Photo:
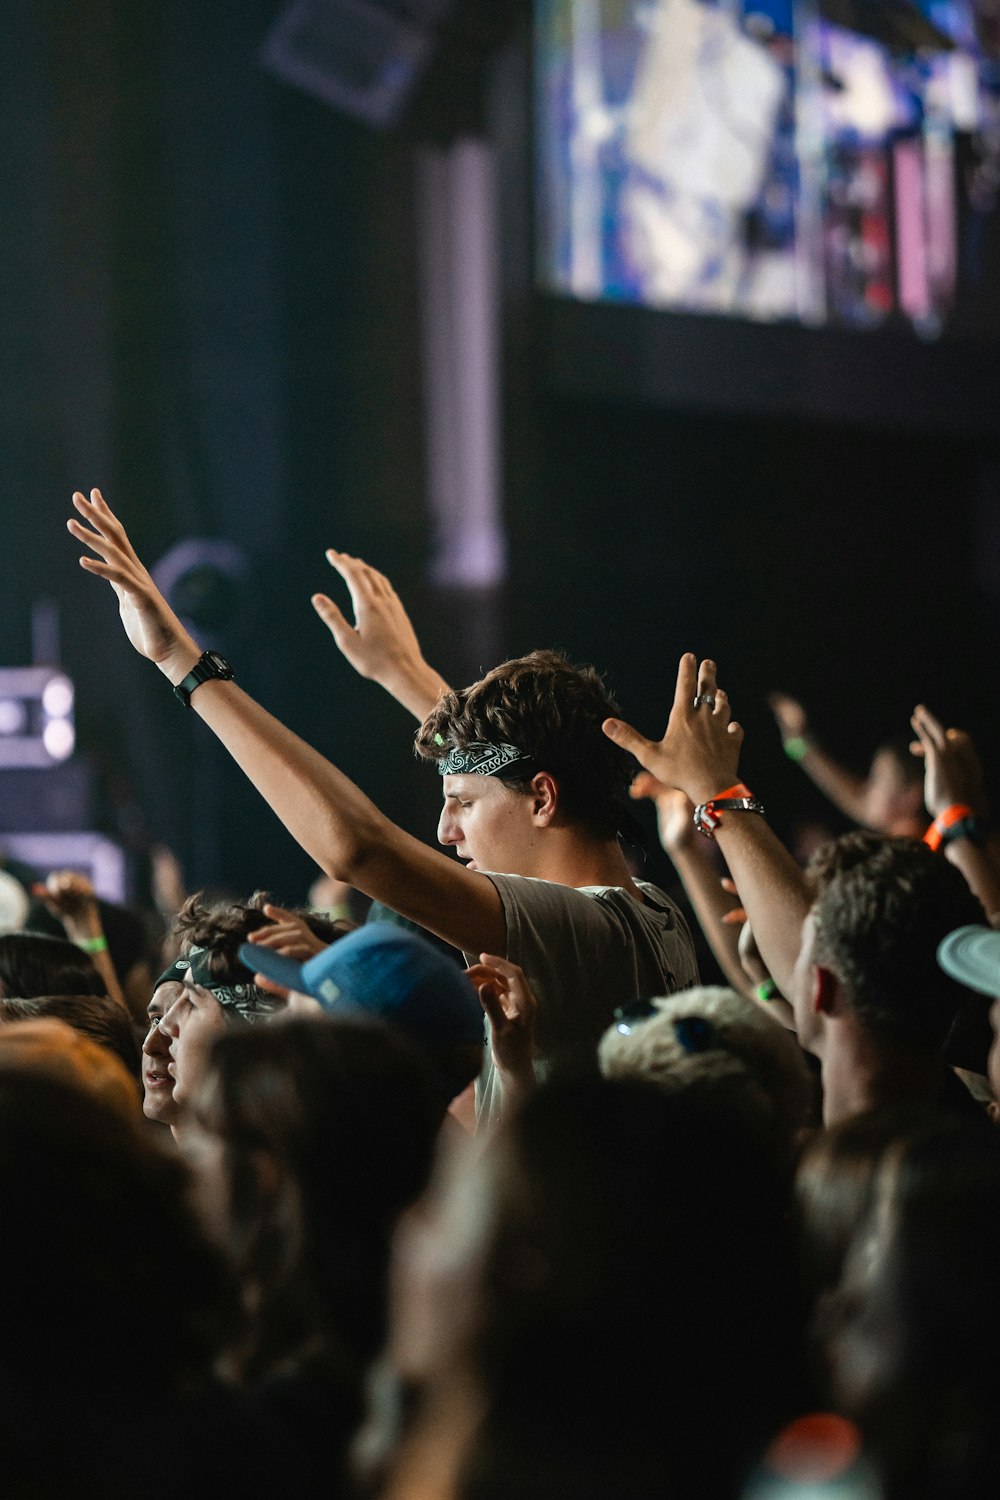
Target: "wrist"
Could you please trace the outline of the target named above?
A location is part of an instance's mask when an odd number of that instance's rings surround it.
[[[422,657],[415,660],[411,659],[399,662],[395,669],[395,676],[398,683],[430,697],[435,701],[444,689],[443,680]]]
[[[98,914],[72,916],[67,914],[62,915],[63,924],[70,940],[78,945],[104,937],[103,925]]]
[[[185,638],[177,642],[164,657],[157,660],[156,665],[173,687],[179,684],[192,670],[201,658],[202,651],[193,638],[185,634]]]
[[[106,936],[102,933],[97,935],[86,937],[74,938],[75,945],[85,952],[92,955],[108,951],[108,944]]]
[[[712,773],[699,772],[698,779],[681,788],[696,807],[723,795],[726,790],[737,784],[741,784],[738,770],[734,768],[725,768]]]
[[[786,756],[793,761],[798,762],[803,761],[813,747],[806,731],[804,729],[800,734],[783,736],[782,741],[782,748]]]
[[[695,807],[693,820],[695,828],[706,837],[712,838],[733,813],[743,814],[751,813],[765,818],[765,810],[762,804],[742,781],[738,781],[716,792]]]
[[[930,849],[937,851],[961,839],[968,839],[976,843],[982,843],[985,835],[983,823],[969,804],[953,803],[940,810],[923,836],[923,841]]]
[[[512,1067],[499,1065],[494,1058],[502,1095],[506,1100],[510,1101],[522,1099],[534,1090],[536,1082],[534,1067],[531,1062],[518,1064]]]
[[[438,673],[421,658],[399,663],[380,678],[380,685],[422,722],[428,716],[443,693],[449,691],[448,685]]]

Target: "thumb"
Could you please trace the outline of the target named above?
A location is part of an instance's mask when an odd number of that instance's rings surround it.
[[[312,596],[311,601],[313,608],[323,622],[329,629],[338,647],[343,651],[348,641],[357,633],[347,621],[339,607],[326,595],[318,593]]]
[[[607,718],[602,725],[602,730],[607,737],[627,751],[633,754],[640,763],[644,765],[644,758],[655,748],[653,742],[641,735],[631,726],[616,718]]]

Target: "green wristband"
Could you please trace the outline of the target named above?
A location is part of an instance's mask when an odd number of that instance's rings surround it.
[[[783,740],[783,749],[788,758],[796,762],[802,761],[809,752],[811,747],[805,736],[793,736]]]
[[[759,984],[756,991],[757,998],[761,1001],[769,1001],[775,998],[779,994],[778,989],[773,979],[769,978]]]
[[[104,952],[108,950],[108,942],[106,936],[101,935],[90,938],[80,939],[75,944],[82,950],[90,954]]]

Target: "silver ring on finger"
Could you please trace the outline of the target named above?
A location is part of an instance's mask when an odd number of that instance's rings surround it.
[[[713,711],[716,705],[716,698],[713,694],[703,693],[695,697],[693,701],[693,707],[696,709],[703,705],[707,705]]]

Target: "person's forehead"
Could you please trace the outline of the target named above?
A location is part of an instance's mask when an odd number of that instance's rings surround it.
[[[212,991],[186,977],[181,987],[184,998],[190,1003],[198,1007],[215,1006],[222,1008],[219,1001]]]
[[[165,1013],[175,1001],[183,995],[184,986],[180,981],[170,980],[161,984],[154,990],[147,1009],[151,1011],[155,1009]]]
[[[445,798],[451,797],[461,799],[474,795],[491,795],[492,792],[502,790],[502,784],[494,777],[476,773],[465,773],[461,774],[448,774],[442,777],[442,793]]]

